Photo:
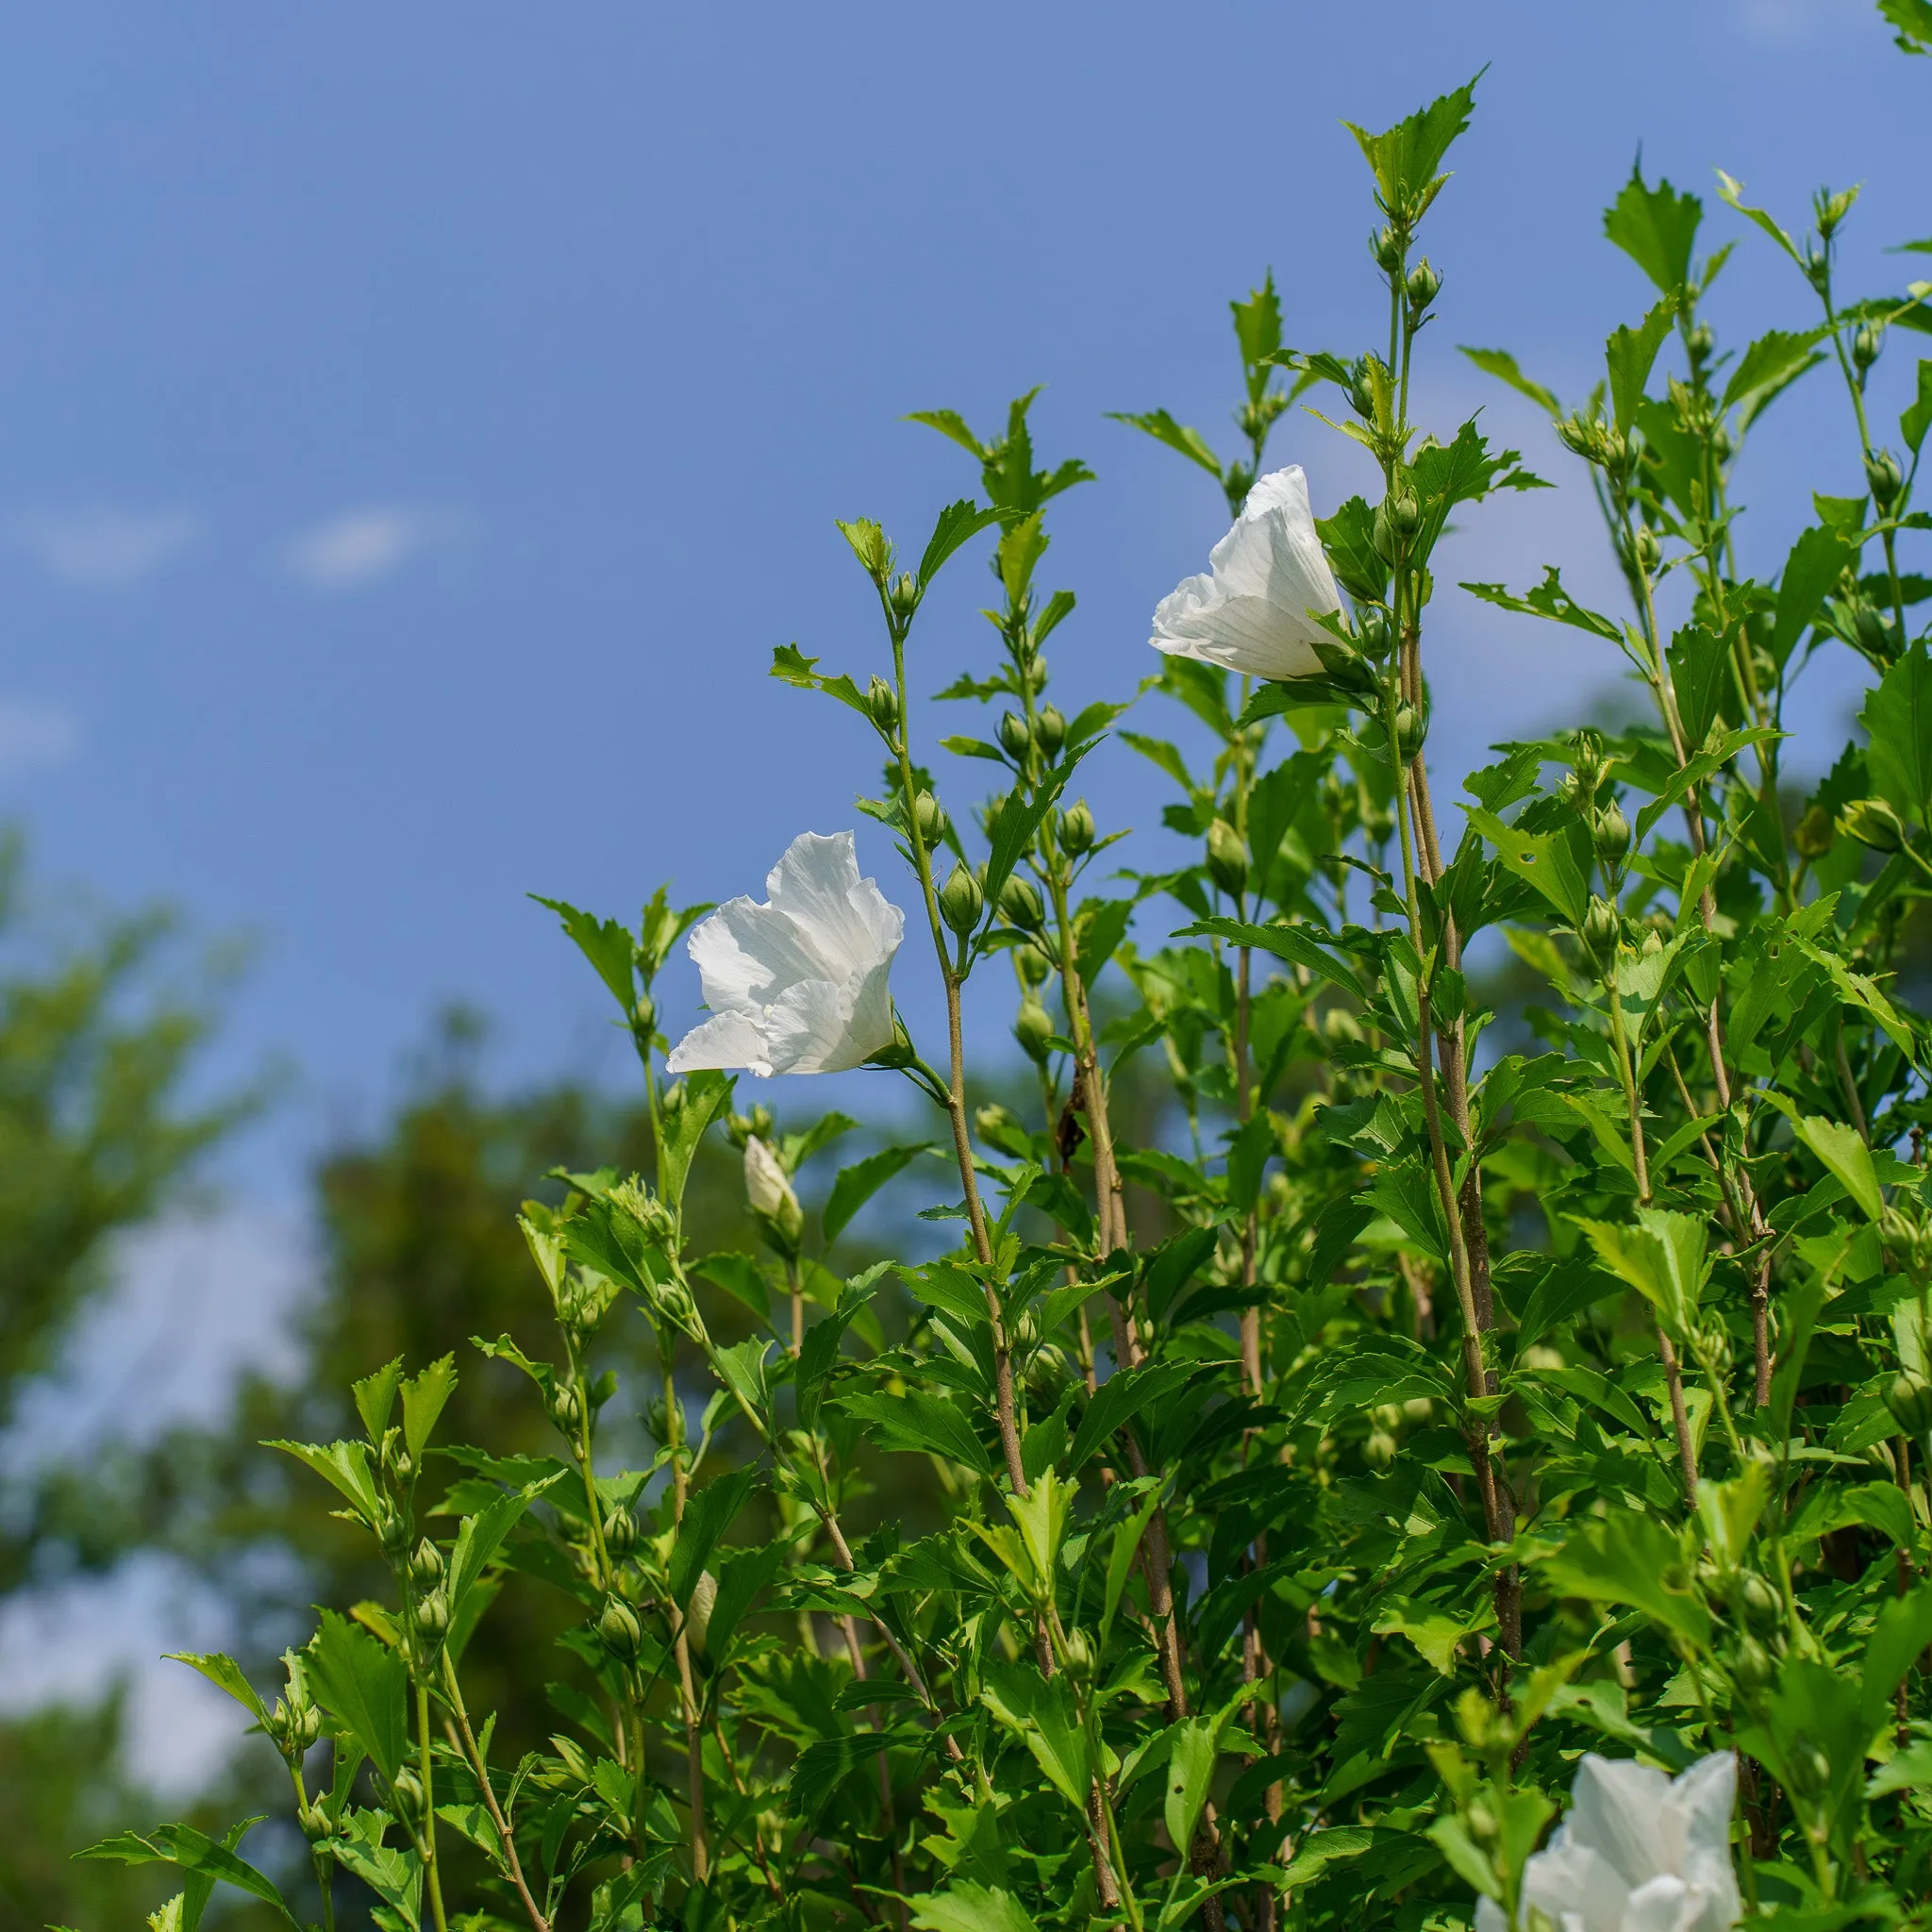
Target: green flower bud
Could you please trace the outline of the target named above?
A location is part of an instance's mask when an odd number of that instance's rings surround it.
[[[1035,739],[1049,760],[1056,758],[1065,741],[1066,724],[1063,716],[1056,707],[1048,705],[1038,713],[1034,729]]]
[[[659,1101],[660,1111],[668,1118],[676,1116],[684,1109],[688,1096],[684,1082],[677,1081],[666,1089]]]
[[[420,1830],[425,1813],[425,1793],[415,1770],[405,1764],[397,1772],[391,1784],[391,1795],[397,1816],[413,1836]]]
[[[1373,258],[1385,275],[1393,275],[1401,270],[1404,249],[1403,236],[1391,225],[1386,225],[1369,238],[1368,246]]]
[[[1050,1050],[1048,1042],[1057,1030],[1051,1018],[1042,1005],[1030,994],[1021,1002],[1013,1029],[1015,1037],[1024,1052],[1037,1062],[1044,1062]]]
[[[902,573],[891,584],[889,596],[893,615],[903,622],[908,621],[914,613],[920,600],[920,587],[915,577],[909,573]]]
[[[1032,744],[1032,734],[1025,720],[1021,714],[1009,711],[1002,715],[997,729],[997,734],[1001,746],[1017,761],[1024,759]]]
[[[554,1424],[568,1438],[575,1440],[586,1414],[581,1390],[575,1383],[567,1381],[558,1384],[553,1390],[549,1404],[549,1412]]]
[[[1224,819],[1217,818],[1210,827],[1207,841],[1207,862],[1209,874],[1218,888],[1228,896],[1238,898],[1245,891],[1249,874],[1249,857],[1246,844],[1235,827]]]
[[[1064,1658],[1066,1673],[1074,1682],[1084,1682],[1091,1678],[1096,1658],[1092,1643],[1084,1629],[1077,1625],[1064,1634]]]
[[[1094,843],[1096,829],[1092,812],[1082,799],[1065,811],[1060,822],[1060,843],[1070,857],[1083,856]]]
[[[1868,323],[1860,325],[1855,333],[1852,345],[1852,354],[1855,364],[1861,371],[1869,369],[1879,358],[1883,345],[1883,328]]]
[[[392,1561],[399,1560],[408,1548],[410,1526],[407,1517],[397,1511],[390,1511],[380,1521],[377,1532],[380,1544],[386,1557]]]
[[[1395,718],[1396,747],[1404,763],[1410,763],[1422,749],[1426,734],[1426,722],[1422,711],[1406,702],[1398,706]]]
[[[1393,1462],[1398,1452],[1397,1439],[1386,1430],[1377,1428],[1369,1435],[1363,1445],[1363,1457],[1374,1469],[1386,1469]]]
[[[882,677],[875,675],[870,681],[867,693],[867,708],[876,727],[890,738],[898,726],[900,714],[898,699],[894,688]]]
[[[1894,656],[1891,624],[1884,613],[1861,598],[1853,608],[1852,628],[1858,646],[1870,658],[1889,663]]]
[[[1888,1387],[1884,1398],[1888,1409],[1902,1433],[1916,1441],[1932,1432],[1932,1382],[1908,1372],[1901,1372]]]
[[[1002,916],[1011,924],[1024,931],[1039,931],[1044,924],[1045,909],[1040,891],[1030,880],[1016,874],[1008,876],[1001,890],[999,905]]]
[[[1613,797],[1595,813],[1591,825],[1592,840],[1598,859],[1607,867],[1614,868],[1621,865],[1628,851],[1631,834],[1629,823]]]
[[[633,1008],[633,1024],[641,1034],[650,1035],[655,1031],[658,1014],[656,1005],[650,994],[646,992],[640,994]]]
[[[1881,450],[1867,458],[1865,466],[1868,482],[1874,502],[1881,512],[1888,510],[1899,495],[1904,482],[1903,473],[1898,460],[1889,450]]]
[[[1441,287],[1441,277],[1425,258],[1409,272],[1407,282],[1407,291],[1411,309],[1418,314],[1426,309],[1435,299]]]
[[[410,1579],[418,1591],[426,1591],[434,1589],[443,1578],[445,1568],[442,1554],[427,1537],[420,1541],[410,1558],[409,1567]]]
[[[450,1613],[446,1597],[440,1588],[419,1598],[414,1606],[413,1624],[418,1637],[432,1649],[443,1640],[449,1630]]]
[[[993,1103],[979,1107],[975,1111],[975,1125],[980,1138],[990,1144],[997,1146],[1016,1134],[1024,1137],[1024,1130],[1017,1117],[1003,1105]]]
[[[628,1507],[619,1505],[607,1515],[602,1525],[602,1534],[607,1552],[614,1559],[621,1560],[629,1555],[635,1547],[638,1540],[638,1526],[636,1517]]]
[[[1829,814],[1821,807],[1815,805],[1807,808],[1793,830],[1792,842],[1802,858],[1815,860],[1830,849],[1836,835],[1834,824]]]
[[[1784,1608],[1777,1591],[1764,1576],[1753,1571],[1741,1571],[1734,1587],[1736,1609],[1750,1628],[1761,1634],[1775,1631],[1783,1622]]]
[[[957,864],[939,894],[940,909],[944,923],[960,938],[970,935],[977,925],[984,907],[984,894],[978,882],[962,862]]]
[[[1876,797],[1850,802],[1839,815],[1838,829],[1874,850],[1889,853],[1900,850],[1906,840],[1906,829],[1896,811],[1887,801]]]
[[[1687,339],[1687,349],[1691,362],[1701,365],[1708,360],[1714,351],[1715,341],[1713,333],[1708,324],[1701,322],[1691,329]]]
[[[914,801],[914,818],[922,842],[928,851],[935,850],[943,839],[949,821],[943,808],[929,791],[921,791]]]
[[[1037,987],[1043,983],[1052,972],[1052,964],[1043,951],[1031,943],[1014,948],[1014,958],[1016,967],[1023,981],[1029,988]]]
[[[1387,561],[1392,562],[1407,546],[1420,526],[1420,508],[1414,496],[1406,492],[1396,496],[1386,498],[1375,510],[1371,539],[1378,554]]]
[[[1357,634],[1358,648],[1367,658],[1379,662],[1391,655],[1397,642],[1397,632],[1388,614],[1383,610],[1371,609],[1361,614]]]
[[[1820,238],[1828,239],[1842,222],[1858,197],[1859,190],[1855,187],[1833,193],[1820,188],[1814,195],[1814,215]]]
[[[686,1632],[691,1647],[701,1655],[706,1653],[708,1624],[714,1608],[718,1587],[717,1578],[708,1571],[704,1571],[694,1588],[686,1617]]]
[[[1607,973],[1614,960],[1621,941],[1623,921],[1617,908],[1602,896],[1593,896],[1579,935],[1585,951],[1601,972]]]
[[[641,1626],[634,1610],[623,1598],[613,1595],[608,1598],[597,1625],[598,1637],[608,1651],[621,1663],[628,1664],[634,1661],[641,1650],[642,1641]]]
[[[1732,1653],[1730,1663],[1731,1675],[1740,1689],[1749,1693],[1758,1693],[1770,1688],[1776,1678],[1776,1665],[1765,1644],[1756,1636],[1746,1635],[1738,1641]]]

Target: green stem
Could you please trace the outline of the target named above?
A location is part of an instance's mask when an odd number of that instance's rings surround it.
[[[423,1788],[425,1815],[420,1851],[437,1932],[448,1932],[440,1877],[440,1864],[436,1853],[436,1821],[430,1734],[429,1695],[426,1682],[419,1680],[415,1686],[419,1740],[419,1774]]]

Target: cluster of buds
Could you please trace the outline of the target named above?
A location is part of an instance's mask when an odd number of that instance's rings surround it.
[[[741,1152],[752,1137],[769,1141],[774,1130],[774,1118],[769,1107],[759,1103],[747,1114],[732,1112],[726,1116],[725,1130],[727,1141],[733,1148]]]
[[[1350,368],[1347,394],[1351,408],[1367,423],[1375,424],[1388,414],[1388,401],[1393,391],[1389,366],[1371,351],[1357,358]]]
[[[1385,497],[1374,512],[1372,540],[1379,557],[1391,563],[1407,552],[1421,527],[1422,514],[1418,500],[1410,491],[1403,490]]]
[[[1556,423],[1557,435],[1568,449],[1586,461],[1612,475],[1620,477],[1628,474],[1631,457],[1630,444],[1624,433],[1599,416],[1574,412]]]
[[[1764,1575],[1752,1569],[1741,1568],[1731,1574],[1726,1597],[1732,1615],[1733,1636],[1726,1663],[1734,1682],[1748,1695],[1764,1692],[1774,1682],[1784,1646],[1785,1606],[1776,1589]]]
[[[421,1539],[408,1562],[409,1581],[416,1594],[411,1614],[411,1652],[420,1671],[434,1659],[447,1635],[451,1622],[450,1608],[444,1586],[445,1565],[441,1553],[428,1538]]]
[[[267,1714],[263,1729],[291,1765],[297,1764],[321,1735],[323,1714],[308,1696],[306,1681],[291,1654],[284,1654],[289,1672],[286,1698],[278,1699]]]

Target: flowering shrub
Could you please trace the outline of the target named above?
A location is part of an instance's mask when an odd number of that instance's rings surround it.
[[[1932,1886],[1932,1636],[1926,1027],[1899,988],[1932,878],[1932,663],[1906,551],[1932,524],[1911,497],[1932,408],[1932,360],[1894,423],[1879,415],[1873,372],[1932,322],[1927,286],[1850,299],[1834,268],[1853,193],[1821,193],[1802,240],[1723,176],[1723,198],[1790,260],[1798,319],[1721,347],[1702,306],[1717,268],[1697,198],[1633,174],[1606,221],[1657,298],[1607,341],[1603,382],[1568,409],[1498,349],[1465,353],[1545,408],[1593,491],[1628,600],[1587,609],[1561,580],[1461,589],[1621,650],[1653,701],[1644,723],[1505,745],[1463,781],[1460,829],[1428,766],[1431,569],[1447,523],[1544,483],[1472,423],[1432,431],[1408,417],[1412,365],[1444,285],[1417,244],[1474,97],[1464,87],[1360,145],[1373,175],[1389,336],[1356,357],[1286,347],[1273,282],[1233,307],[1244,388],[1236,461],[1162,410],[1125,419],[1214,475],[1235,526],[1153,618],[1157,698],[1058,707],[1042,649],[1074,602],[1041,580],[1052,502],[1088,472],[1037,463],[1024,398],[991,441],[948,411],[924,419],[972,454],[984,500],[952,504],[910,565],[874,522],[841,526],[878,608],[878,651],[834,672],[786,647],[774,670],[885,764],[882,795],[859,801],[904,860],[892,880],[861,878],[851,834],[798,836],[757,901],[674,910],[660,891],[636,929],[557,905],[634,1039],[657,1131],[653,1172],[573,1174],[523,1223],[556,1340],[541,1357],[488,1337],[556,1425],[551,1455],[506,1457],[437,1438],[456,1363],[388,1364],[356,1386],[365,1440],[289,1444],[387,1557],[391,1600],[327,1612],[269,1701],[224,1657],[185,1659],[236,1696],[284,1757],[325,1926],[358,1886],[382,1927],[848,1925],[1006,1932],[1053,1926],[1512,1925],[1714,1932],[1751,1913],[1814,1929],[1916,1914]],[[847,1120],[755,1076],[863,1064],[905,1076],[932,1106],[951,1167],[926,1209],[948,1251],[841,1274],[839,1239],[865,1201],[927,1150],[892,1144],[839,1167]],[[1839,382],[1866,491],[1821,496],[1774,573],[1741,576],[1732,541],[1751,430],[1784,389]],[[549,1748],[506,1763],[463,1687],[465,1643],[503,1590],[560,1591],[578,1613],[556,1660]],[[908,680],[935,574],[973,543],[991,553],[996,660],[940,695],[997,713],[989,736],[918,742]],[[1177,788],[1163,815],[1198,855],[1176,872],[1135,872],[1074,791],[1081,761],[1113,731]],[[1781,762],[1788,694],[1811,656],[1852,651],[1870,668],[1861,735],[1807,796]],[[192,1932],[217,1880],[293,1914],[236,1845],[167,1825],[95,1851],[182,1869],[160,1932]],[[1301,469],[1263,466],[1283,413],[1305,394],[1374,461],[1381,488],[1315,516]],[[962,991],[1005,986],[1038,1097],[969,1111]],[[694,1253],[683,1215],[694,1155],[716,1133],[743,1153],[742,1248]],[[712,1015],[675,1045],[659,1029],[653,985],[686,941]],[[598,1337],[641,1317],[658,1341],[662,1385],[621,1392]],[[891,1001],[890,974],[937,975],[949,1038],[916,1042]],[[1468,949],[1496,932],[1534,991],[1499,1020]],[[1152,732],[1156,703],[1175,700],[1212,736],[1207,768]],[[637,1467],[606,1449],[600,1419],[625,1398],[653,1434]],[[1119,1098],[1130,1075],[1164,1097],[1139,1139]],[[906,1521],[872,1506],[889,1472]]]

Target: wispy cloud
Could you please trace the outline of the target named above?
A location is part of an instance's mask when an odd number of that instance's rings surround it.
[[[60,708],[33,701],[0,696],[0,780],[7,780],[65,762],[80,745],[80,729],[75,718]]]
[[[12,540],[51,575],[66,583],[92,587],[125,587],[148,577],[194,542],[202,531],[201,519],[193,510],[177,506],[138,511],[102,504],[64,509],[43,508],[28,512],[14,522]]]
[[[283,558],[290,572],[312,588],[329,591],[356,589],[389,576],[428,547],[450,540],[457,532],[457,520],[445,511],[416,507],[370,505],[350,508],[298,533],[286,546]]]

